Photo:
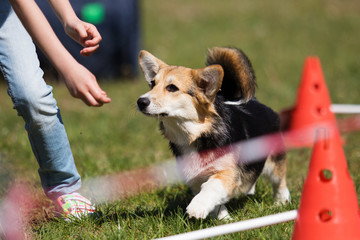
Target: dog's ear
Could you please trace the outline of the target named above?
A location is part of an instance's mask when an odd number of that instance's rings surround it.
[[[161,68],[167,66],[167,64],[166,64],[159,59],[154,56],[148,52],[144,50],[141,50],[139,56],[139,64],[141,69],[144,74],[146,80],[151,87],[151,82],[155,76],[159,71]]]
[[[221,87],[224,74],[223,68],[219,65],[210,65],[210,66],[200,69],[193,70],[193,75],[197,85],[202,91],[208,99],[212,101],[217,93]]]

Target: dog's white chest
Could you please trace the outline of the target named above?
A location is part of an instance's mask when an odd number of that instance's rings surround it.
[[[168,119],[170,118],[162,120],[164,136],[169,140],[174,143],[178,145],[184,146],[188,145],[200,136],[210,128],[210,122],[209,124],[205,123],[199,123],[195,121],[188,120],[186,121],[182,119]],[[193,150],[189,149],[188,151],[189,153]]]

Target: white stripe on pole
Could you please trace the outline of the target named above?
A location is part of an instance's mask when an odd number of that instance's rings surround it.
[[[297,210],[290,211],[281,213],[253,219],[227,224],[209,228],[180,234],[157,239],[159,240],[191,240],[208,238],[237,232],[258,228],[290,221],[295,219],[297,215]]]
[[[360,114],[360,105],[352,104],[332,104],[330,107],[331,111],[336,114]]]

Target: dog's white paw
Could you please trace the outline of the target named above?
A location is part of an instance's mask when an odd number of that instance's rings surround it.
[[[190,203],[187,208],[187,212],[191,218],[192,217],[199,219],[205,219],[208,215],[211,212],[218,206],[222,205],[228,201],[228,194],[226,190],[223,186],[221,181],[218,179],[210,179],[201,185],[201,191],[194,197]]]
[[[290,193],[287,187],[283,188],[281,188],[275,193],[274,198],[276,204],[285,204],[290,202],[291,200]]]
[[[214,208],[214,206],[210,204],[206,198],[204,202],[199,196],[195,196],[188,206],[187,208],[187,212],[189,216],[189,217],[193,217],[197,219],[205,219],[208,215]]]

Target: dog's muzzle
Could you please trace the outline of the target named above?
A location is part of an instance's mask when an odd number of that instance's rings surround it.
[[[137,100],[137,105],[140,111],[144,111],[150,104],[150,102],[149,98],[145,97],[142,97]]]

